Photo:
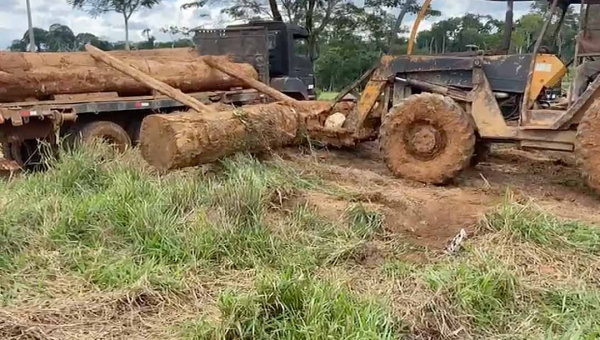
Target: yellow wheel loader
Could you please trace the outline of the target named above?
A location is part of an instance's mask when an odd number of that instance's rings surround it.
[[[600,191],[600,102],[595,101],[600,95],[600,78],[592,81],[586,91],[575,100],[558,105],[550,105],[543,99],[545,91],[559,84],[567,72],[566,64],[541,43],[546,40],[551,22],[559,23],[554,35],[559,31],[569,6],[582,4],[580,30],[586,37],[600,42],[600,25],[594,26],[595,16],[589,13],[600,8],[600,0],[579,1],[551,0],[545,22],[530,53],[517,55],[509,54],[510,34],[505,36],[503,49],[492,53],[483,53],[479,51],[437,55],[412,55],[413,45],[419,24],[431,2],[427,0],[413,28],[408,54],[403,56],[384,56],[378,65],[361,79],[340,94],[340,98],[361,82],[367,82],[354,110],[346,119],[343,128],[352,132],[356,141],[378,136],[383,157],[390,170],[398,176],[432,184],[443,184],[455,177],[461,170],[475,162],[491,143],[513,143],[523,148],[576,152],[579,164],[591,187]],[[508,0],[506,32],[511,33],[513,1]],[[583,54],[577,49],[573,63],[577,66],[587,58],[595,58],[595,54]]]

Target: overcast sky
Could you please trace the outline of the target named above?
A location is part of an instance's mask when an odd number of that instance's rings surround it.
[[[89,32],[108,40],[115,41],[124,39],[122,16],[114,13],[103,15],[97,18],[91,18],[84,12],[71,9],[66,0],[30,0],[33,10],[33,20],[34,26],[47,29],[52,23],[59,23],[67,25],[72,28],[75,33]],[[143,10],[133,15],[130,24],[130,32],[132,40],[141,40],[141,31],[146,28],[152,29],[154,35],[160,40],[169,40],[167,36],[159,32],[159,28],[171,25],[194,27],[203,25],[207,27],[221,27],[227,24],[227,18],[220,14],[220,8],[207,8],[196,10],[180,10],[181,5],[190,0],[164,0],[161,4],[150,10]],[[26,0],[0,0],[0,49],[7,48],[12,40],[21,38],[27,27]],[[505,4],[479,0],[434,0],[434,7],[442,12],[444,17],[460,16],[465,13],[491,14],[499,18],[504,17]],[[515,15],[519,16],[527,11],[528,4],[518,4]],[[421,28],[426,29],[431,26],[431,22],[425,22]],[[407,18],[406,24],[412,24],[414,18]],[[365,0],[355,0],[359,3]],[[210,16],[205,18],[201,14]]]

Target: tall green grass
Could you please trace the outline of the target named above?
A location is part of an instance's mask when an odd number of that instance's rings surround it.
[[[400,324],[394,317],[390,309],[380,302],[366,297],[359,297],[350,292],[346,287],[318,280],[310,276],[286,272],[278,276],[267,276],[257,282],[255,291],[250,293],[224,292],[221,296],[218,304],[222,321],[216,325],[203,322],[194,323],[185,328],[183,334],[188,339],[285,339],[400,339]]]
[[[394,256],[396,242],[385,235],[385,216],[368,205],[350,203],[337,219],[326,218],[305,196],[306,191],[330,192],[328,187],[315,178],[306,178],[282,161],[260,162],[246,154],[228,159],[206,169],[189,169],[161,175],[148,168],[134,151],[115,156],[103,145],[91,145],[65,152],[58,160],[52,161],[47,171],[30,173],[9,181],[0,181],[0,306],[51,294],[56,282],[81,282],[91,291],[110,292],[144,288],[181,296],[208,282],[221,282],[240,272],[259,277],[253,289],[222,290],[220,285],[208,287],[221,316],[215,321],[184,322],[177,334],[188,339],[395,339],[411,331],[416,338],[557,339],[599,339],[600,291],[595,273],[600,254],[600,232],[596,226],[563,220],[534,208],[507,200],[481,223],[484,232],[467,241],[463,252],[456,256],[427,254],[431,262],[415,264]],[[348,286],[318,278],[332,267],[349,273]],[[374,240],[386,256],[380,269],[373,268],[375,261],[363,262]],[[384,297],[359,296],[352,291],[354,281],[363,283],[361,288]],[[545,276],[534,271],[541,262],[558,274]],[[244,286],[232,281],[224,286]],[[577,258],[577,263],[568,263],[567,258]],[[63,295],[70,287],[61,285]],[[396,321],[410,317],[412,322]],[[394,301],[396,309],[387,306]]]
[[[599,264],[597,239],[600,235],[598,227],[578,222],[566,221],[539,210],[533,206],[507,201],[488,215],[483,224],[483,229],[494,233],[485,235],[489,242],[467,244],[465,251],[458,257],[448,258],[425,267],[419,275],[432,295],[426,311],[427,316],[444,325],[447,337],[453,330],[463,329],[455,335],[459,338],[466,335],[484,338],[537,339],[596,339],[600,337],[600,290],[593,275],[586,266]],[[406,272],[410,266],[388,265],[383,269],[395,279],[417,276]],[[545,276],[536,271],[540,263],[555,272]],[[575,258],[582,263],[568,263],[566,258]]]
[[[565,221],[557,218],[547,213],[540,211],[529,205],[518,204],[513,202],[503,204],[498,210],[488,216],[488,223],[484,226],[491,230],[507,232],[516,240],[522,242],[529,242],[543,246],[564,249],[572,249],[593,254],[600,254],[600,228],[575,221]]]
[[[249,156],[240,156],[222,161],[214,173],[195,170],[183,171],[161,176],[146,166],[134,151],[115,157],[109,148],[101,145],[89,146],[65,152],[60,159],[52,161],[48,171],[31,173],[10,182],[1,182],[0,200],[3,212],[0,216],[0,275],[0,289],[2,297],[22,283],[18,280],[24,275],[75,275],[102,289],[124,288],[139,284],[148,284],[166,289],[178,289],[186,277],[197,271],[264,268],[307,268],[352,258],[351,254],[363,241],[381,227],[381,217],[366,210],[351,210],[349,223],[356,233],[335,232],[336,226],[330,224],[328,235],[311,221],[322,219],[312,207],[304,207],[303,212],[284,218],[283,233],[274,232],[282,213],[279,206],[294,198],[300,190],[319,189],[319,181],[303,178],[281,162],[260,162]]]

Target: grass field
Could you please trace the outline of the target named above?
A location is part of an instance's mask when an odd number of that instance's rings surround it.
[[[338,92],[321,92],[318,96],[318,100],[329,101],[331,101],[335,99],[335,98],[338,94]]]
[[[349,188],[335,186],[303,172],[277,157],[260,162],[246,155],[228,159],[217,165],[160,175],[148,168],[134,151],[113,158],[105,147],[92,146],[65,154],[47,171],[0,182],[0,339],[334,339],[600,339],[600,229],[578,222],[560,220],[525,201],[515,201],[508,193],[505,201],[479,223],[477,235],[469,240],[460,254],[453,256],[416,246],[386,233],[386,218]],[[332,216],[303,198],[309,195],[329,195],[344,203],[343,213]],[[373,246],[386,254],[381,261],[369,261]]]

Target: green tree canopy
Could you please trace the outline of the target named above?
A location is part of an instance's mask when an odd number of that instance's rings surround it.
[[[129,21],[132,15],[141,8],[151,8],[155,5],[160,3],[162,0],[67,0],[67,2],[75,8],[86,10],[91,16],[96,17],[108,12],[114,12],[122,14],[124,20],[125,30],[125,47],[128,51],[130,49],[129,28]]]

